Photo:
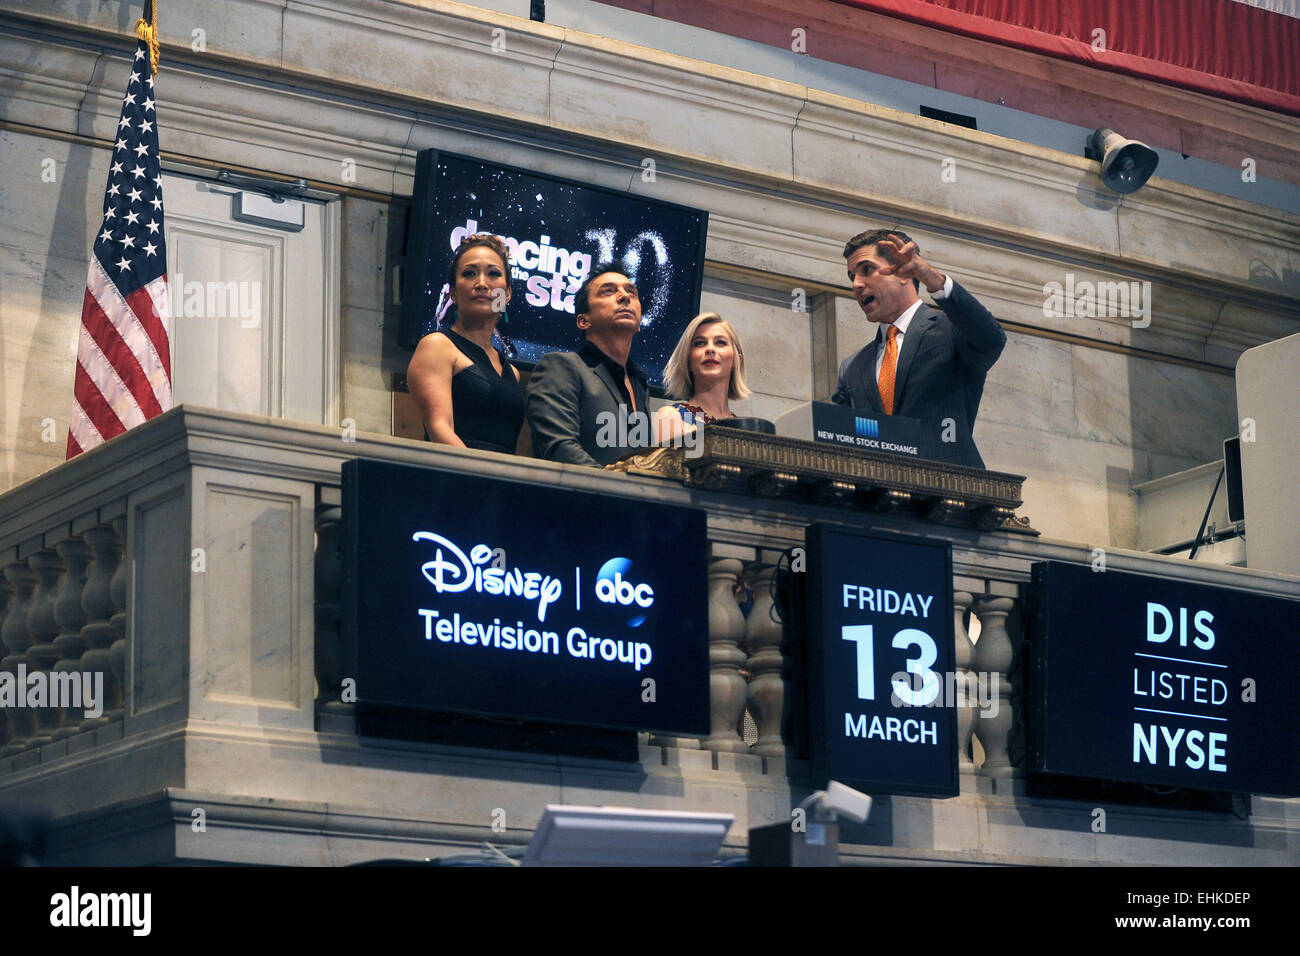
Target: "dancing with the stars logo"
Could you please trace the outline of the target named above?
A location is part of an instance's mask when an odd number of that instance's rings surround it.
[[[637,283],[643,309],[641,322],[643,328],[650,326],[663,312],[668,302],[671,288],[672,266],[669,249],[662,235],[653,230],[643,230],[626,243],[620,252],[617,245],[618,231],[613,228],[592,228],[585,231],[585,239],[598,247],[596,256],[580,249],[569,250],[552,243],[551,236],[543,234],[535,241],[500,235],[510,253],[512,279],[524,282],[528,304],[574,314],[576,293],[595,262],[622,261],[631,271],[630,278]],[[451,231],[450,244],[453,252],[465,237],[484,231],[475,219],[467,219],[464,225]]]

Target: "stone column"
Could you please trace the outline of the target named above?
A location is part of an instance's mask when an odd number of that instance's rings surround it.
[[[13,591],[0,572],[0,633],[1,635],[12,603]],[[4,710],[0,708],[0,752],[9,742],[13,736],[13,730],[7,714]],[[5,673],[4,667],[0,663],[0,673]]]
[[[121,561],[122,549],[116,533],[108,525],[87,529],[83,536],[94,557],[82,596],[82,608],[87,620],[80,633],[87,649],[82,657],[81,668],[95,681],[102,681],[104,695],[103,712],[99,717],[83,717],[80,723],[81,730],[90,730],[108,723],[108,713],[121,708],[121,686],[109,663],[109,649],[117,635],[109,620],[115,611],[109,585]]]
[[[975,716],[975,705],[970,699],[976,677],[973,667],[975,660],[975,646],[970,639],[966,624],[966,614],[973,602],[973,594],[965,591],[954,591],[954,618],[956,687],[958,691],[956,704],[958,723],[959,773],[975,773],[975,768],[971,754]]]
[[[1010,742],[1016,727],[1013,699],[1017,694],[1013,683],[1016,671],[1016,649],[1007,630],[1006,619],[1017,602],[1011,597],[988,595],[979,600],[976,611],[981,623],[980,639],[976,646],[975,661],[978,670],[997,680],[997,710],[994,716],[981,716],[975,723],[975,734],[985,751],[985,759],[978,773],[997,781],[1020,776],[1020,770],[1013,766],[1009,752]]]
[[[749,692],[750,708],[758,723],[758,737],[752,751],[764,756],[786,757],[790,754],[781,736],[787,692],[782,651],[783,625],[775,617],[771,590],[776,569],[775,565],[758,563],[751,574],[754,603],[745,622],[745,642],[750,651],[748,667],[750,673]]]
[[[709,563],[709,638],[711,733],[703,742],[705,748],[719,752],[748,752],[748,748],[736,730],[747,698],[747,683],[739,670],[746,660],[746,653],[738,646],[745,633],[745,619],[735,599],[734,585],[743,566],[740,560],[733,558],[714,558]]]
[[[109,592],[115,610],[110,620],[115,637],[109,648],[109,664],[121,690],[120,705],[114,708],[108,715],[109,720],[123,719],[129,689],[126,670],[128,622],[127,617],[127,593],[131,568],[128,546],[128,520],[125,515],[113,519],[112,526],[124,556],[117,566],[110,581]]]
[[[79,731],[81,721],[90,707],[90,701],[86,699],[86,691],[96,694],[93,679],[89,682],[82,680],[82,657],[88,647],[81,634],[86,618],[82,606],[84,590],[87,578],[86,570],[91,558],[91,553],[81,538],[73,537],[58,543],[56,549],[66,568],[62,587],[54,602],[54,617],[59,626],[60,632],[53,642],[60,656],[51,669],[51,674],[72,674],[78,686],[75,691],[81,707],[75,708],[65,699],[56,712],[54,739],[63,739]],[[97,699],[97,703],[102,706],[102,699]]]
[[[8,612],[0,629],[0,638],[8,652],[0,662],[0,669],[18,679],[20,664],[24,665],[22,673],[26,672],[26,653],[32,642],[27,627],[28,615],[36,578],[25,561],[17,561],[4,567],[4,575],[12,595]],[[35,731],[35,714],[24,705],[6,708],[10,726],[10,739],[4,748],[0,750],[0,756],[20,752],[26,748]],[[25,695],[25,680],[14,687],[17,693]]]
[[[340,507],[322,507],[317,516],[314,572],[315,594],[315,672],[317,683],[316,714],[352,714],[355,705],[343,701],[342,681],[345,677],[344,668],[351,665],[345,658],[341,632],[341,587],[342,561],[340,537],[342,512]]]
[[[710,734],[704,738],[651,733],[647,743],[656,746],[684,749],[707,749],[730,752],[749,752],[741,734],[741,720],[747,696],[747,682],[740,670],[747,658],[738,645],[745,633],[745,620],[735,596],[734,586],[745,562],[735,557],[711,557],[709,561],[708,584],[710,691]]]
[[[45,672],[47,683],[52,668],[59,658],[59,652],[53,642],[60,630],[54,615],[54,598],[64,570],[63,563],[58,554],[46,548],[29,556],[28,563],[38,580],[28,617],[27,627],[33,642],[27,652],[28,673]],[[53,742],[53,734],[60,716],[57,709],[47,706],[35,708],[36,728],[30,742],[30,746],[40,746]]]

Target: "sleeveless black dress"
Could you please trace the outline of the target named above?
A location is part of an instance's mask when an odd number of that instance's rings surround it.
[[[453,375],[451,386],[455,432],[467,447],[514,454],[524,418],[525,399],[523,390],[512,367],[500,353],[504,374],[498,374],[484,349],[449,329],[442,331],[462,353],[475,364]]]

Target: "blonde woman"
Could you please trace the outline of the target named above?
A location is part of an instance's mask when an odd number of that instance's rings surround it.
[[[662,444],[701,425],[736,417],[729,407],[729,401],[747,398],[752,393],[746,385],[743,348],[734,328],[717,313],[707,312],[696,317],[688,326],[667,363],[664,372],[666,392],[680,401],[659,410],[655,418],[656,440]]]

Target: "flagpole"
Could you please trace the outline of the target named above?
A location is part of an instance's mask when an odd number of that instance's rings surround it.
[[[168,291],[159,140],[153,87],[159,56],[156,3],[146,0],[144,15],[135,23],[137,42],[109,161],[101,222],[92,245],[82,309],[66,455],[70,459],[172,408],[170,302]]]
[[[156,76],[158,71],[159,57],[159,49],[157,19],[157,12],[155,0],[145,0],[145,4],[142,17],[135,23],[135,34],[148,45],[150,58],[151,75]]]

